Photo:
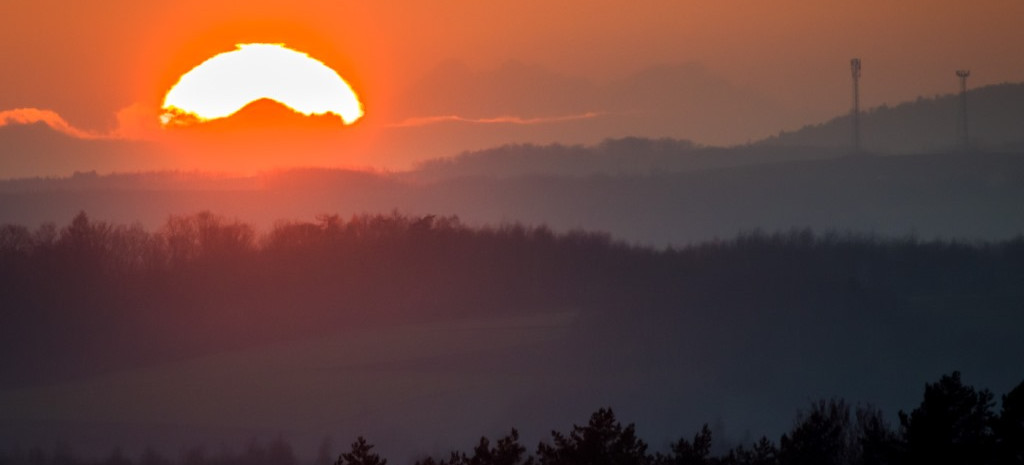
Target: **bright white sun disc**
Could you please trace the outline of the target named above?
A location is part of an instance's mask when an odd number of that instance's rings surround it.
[[[339,116],[345,124],[351,124],[365,114],[357,95],[338,73],[323,63],[304,53],[290,49],[281,44],[238,44],[236,50],[215,55],[183,75],[165,96],[161,121],[165,125],[182,124],[228,117],[252,102],[261,99],[271,99],[307,116],[331,113]]]

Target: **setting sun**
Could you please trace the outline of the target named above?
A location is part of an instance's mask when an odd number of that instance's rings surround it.
[[[701,1],[345,0],[0,0],[0,465],[769,465],[1024,465],[1024,214],[1024,53],[1024,0]]]
[[[186,73],[167,93],[162,108],[161,123],[166,126],[183,125],[228,117],[252,102],[263,99],[274,100],[301,114],[310,115],[336,114],[346,124],[352,124],[364,114],[359,97],[338,73],[320,61],[304,53],[290,49],[281,44],[255,44],[238,44],[235,50],[215,55]]]

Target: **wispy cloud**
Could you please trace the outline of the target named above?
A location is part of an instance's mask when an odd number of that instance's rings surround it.
[[[471,118],[454,115],[431,116],[411,118],[389,125],[391,127],[416,127],[444,123],[494,124],[526,125],[545,124],[590,119],[605,115],[601,112],[588,112],[579,114],[542,117],[526,118],[515,116],[502,116],[486,118]]]
[[[20,108],[16,109],[0,111],[0,127],[15,124],[33,124],[41,122],[46,124],[56,130],[74,137],[85,139],[99,139],[112,138],[108,135],[84,130],[74,127],[65,120],[57,113],[51,110],[46,110],[34,108]]]
[[[0,127],[11,125],[22,125],[42,123],[57,131],[76,138],[89,140],[112,139],[149,139],[156,131],[157,126],[156,119],[143,105],[135,104],[119,111],[117,115],[118,126],[114,129],[104,132],[91,131],[75,127],[68,122],[59,114],[52,110],[33,108],[20,108],[8,110],[0,110]]]

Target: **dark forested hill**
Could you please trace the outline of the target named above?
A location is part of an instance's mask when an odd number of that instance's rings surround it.
[[[722,419],[734,432],[727,441],[746,441],[743,430],[773,435],[788,426],[793,411],[811,398],[835,395],[874,402],[890,411],[910,405],[921,382],[966,366],[978,382],[1005,391],[1020,381],[1024,341],[1020,337],[1024,242],[964,243],[797,231],[780,234],[752,234],[664,251],[629,246],[598,233],[557,234],[544,227],[506,226],[474,229],[450,217],[386,215],[322,216],[314,221],[284,222],[259,235],[249,225],[207,213],[173,217],[157,230],[92,220],[84,213],[59,228],[0,227],[0,368],[0,435],[23,443],[70,430],[138,431],[172,424],[189,431],[216,431],[211,425],[242,425],[262,431],[294,431],[318,441],[326,428],[360,428],[419,451],[442,438],[458,437],[492,422],[520,425],[539,432],[556,419],[606,403],[622,407],[660,438],[707,419]]]
[[[686,140],[629,137],[609,140],[592,146],[551,144],[547,145],[516,144],[470,152],[420,163],[410,176],[422,180],[433,180],[463,176],[516,176],[530,174],[585,176],[595,174],[624,175],[669,173],[799,160],[834,158],[851,153],[852,130],[849,115],[843,115],[819,124],[809,125],[794,131],[782,131],[777,135],[751,144],[729,147],[702,146]],[[960,148],[956,130],[960,99],[957,93],[924,97],[890,106],[885,105],[867,110],[861,116],[863,148],[877,154],[903,154],[953,151]],[[970,90],[968,94],[971,144],[976,151],[1001,152],[1024,150],[1024,83],[1007,83]]]
[[[911,153],[929,151],[947,151],[958,147],[957,124],[961,99],[957,93],[931,97],[920,97],[914,101],[901,103],[891,106],[885,105],[868,110],[861,116],[862,142],[865,149],[880,153]],[[1024,83],[1007,83],[972,89],[968,92],[969,131],[972,144],[977,148],[990,151],[1021,150],[1024,145]],[[769,145],[831,147],[850,147],[852,138],[850,115],[844,115],[823,123],[781,133],[758,144]]]

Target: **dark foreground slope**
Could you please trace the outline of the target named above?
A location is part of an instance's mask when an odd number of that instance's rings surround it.
[[[871,400],[890,412],[913,404],[921,384],[958,368],[970,372],[973,381],[1003,393],[1021,381],[1024,242],[956,243],[798,232],[776,235],[756,234],[665,251],[628,246],[596,233],[553,234],[549,229],[514,226],[478,229],[446,217],[386,216],[322,217],[314,222],[282,223],[261,237],[247,225],[209,214],[174,217],[157,231],[93,221],[83,214],[59,229],[7,226],[0,230],[0,332],[0,433],[23,443],[61,439],[106,450],[115,445],[157,443],[164,447],[286,433],[306,450],[325,435],[372,434],[401,457],[513,424],[534,432],[584,414],[597,405],[613,405],[645,426],[655,444],[707,420],[720,424],[726,441],[747,441],[745,431],[772,435],[788,427],[793,411],[812,399],[836,395],[855,401]]]
[[[717,435],[706,422],[695,435],[685,434],[668,444],[653,447],[643,439],[643,427],[619,421],[610,407],[596,410],[586,423],[575,424],[567,434],[552,429],[550,437],[538,443],[535,449],[522,442],[519,431],[514,428],[493,441],[484,435],[468,450],[455,449],[446,454],[423,452],[397,462],[415,465],[568,465],[593,464],[638,465],[792,465],[817,464],[853,465],[938,463],[965,465],[980,463],[1017,464],[1024,452],[1023,404],[1024,382],[1002,395],[998,407],[992,392],[965,384],[957,371],[925,386],[922,402],[910,412],[900,411],[898,429],[887,422],[882,411],[870,406],[852,406],[841,399],[818,400],[796,414],[792,428],[777,439],[764,436],[729,447],[719,444]],[[153,448],[148,448],[135,459],[116,448],[103,460],[91,460],[76,456],[66,447],[56,447],[51,454],[41,447],[0,452],[0,461],[8,465],[174,465],[299,465],[384,465],[388,462],[373,443],[361,435],[346,449],[334,448],[328,440],[321,443],[314,461],[300,460],[290,443],[281,437],[265,443],[253,438],[242,452],[223,450],[213,456],[201,445],[183,451],[175,462],[166,458]]]

